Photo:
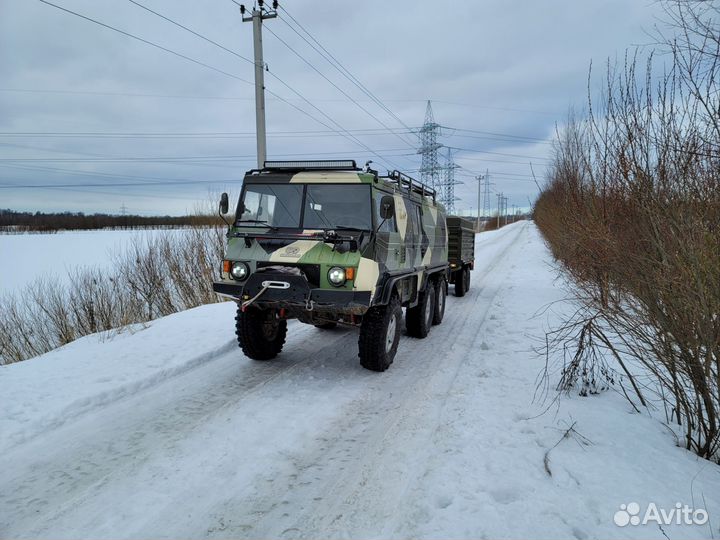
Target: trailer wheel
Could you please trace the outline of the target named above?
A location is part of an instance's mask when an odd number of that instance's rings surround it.
[[[392,363],[396,354],[400,337],[400,329],[402,317],[402,310],[398,296],[393,296],[389,304],[385,306],[375,306],[369,309],[363,317],[358,343],[360,363],[366,369],[378,372],[384,372]]]
[[[465,276],[469,273],[466,267],[463,267],[455,272],[454,277],[454,288],[455,296],[459,297],[463,297],[467,291],[467,289],[469,278]]]
[[[408,335],[418,338],[425,338],[428,334],[433,323],[435,312],[435,287],[432,281],[429,281],[424,292],[422,293],[417,306],[407,309],[406,316],[406,326]]]
[[[244,312],[239,305],[236,317],[236,333],[239,345],[245,355],[253,360],[269,360],[275,358],[282,350],[287,334],[287,321],[276,318],[277,310],[269,309],[261,309],[249,305]]]
[[[436,287],[435,304],[433,320],[433,325],[437,325],[441,324],[444,317],[448,285],[445,279],[440,279],[438,282]]]
[[[466,292],[470,290],[471,274],[471,270],[469,266],[465,266],[465,273],[464,277],[465,281],[465,290]]]

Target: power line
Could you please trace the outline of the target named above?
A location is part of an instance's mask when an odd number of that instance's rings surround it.
[[[480,153],[510,157],[524,158],[534,160],[551,160],[548,158],[518,154],[505,153],[474,149],[461,148],[457,147],[449,147],[454,149],[454,150],[472,153]]]
[[[245,83],[252,85],[253,83],[247,80],[225,71],[175,51],[153,42],[130,33],[79,13],[45,0],[38,0],[45,4],[98,25],[116,32],[146,44],[164,51],[168,53],[217,72]]]
[[[59,188],[55,187],[40,187],[38,191],[51,191],[74,192],[84,194],[94,193],[119,196],[124,197],[128,196],[138,198],[152,198],[165,200],[169,199],[191,201],[198,201],[198,197],[184,197],[168,194],[156,195],[147,193],[143,194],[134,193],[125,191],[121,193],[109,191],[103,189],[89,188],[93,191],[90,192],[86,189]]]
[[[130,182],[124,183],[96,183],[74,184],[43,184],[21,185],[0,185],[0,189],[25,189],[48,188],[66,188],[89,187],[127,187],[136,186],[149,187],[165,185],[181,185],[204,184],[208,185],[215,184],[219,182],[198,180],[187,182],[170,181],[164,182],[156,182],[151,184],[145,183]]]
[[[38,0],[45,4],[67,13],[78,17],[131,38],[169,53],[198,65],[199,65],[254,86],[253,83],[235,75],[172,50],[168,48],[112,26],[63,7],[46,0]],[[272,95],[327,128],[332,130],[331,126],[316,118],[306,111],[295,105],[272,91],[266,90]],[[302,95],[276,76],[274,77],[301,98],[319,111],[321,110],[313,105]],[[350,135],[347,138],[369,151],[367,146],[354,136]],[[167,20],[170,19],[153,11],[157,16],[161,16]],[[377,154],[373,154],[381,160],[385,158]],[[185,26],[177,23],[181,28]],[[185,27],[189,31],[195,33],[189,29]]]
[[[0,158],[0,162],[86,162],[90,163],[115,162],[147,162],[172,163],[177,162],[184,163],[190,161],[234,161],[250,159],[256,157],[253,155],[216,155],[212,156],[137,156],[115,157],[77,158]],[[350,155],[354,152],[350,150],[342,151],[302,153],[290,153],[278,154],[281,156],[298,157],[302,157],[322,155]],[[378,150],[367,150],[373,153],[378,152],[408,152],[403,148],[398,149]],[[410,156],[415,154],[403,153],[393,156],[398,157]]]
[[[134,0],[128,0],[128,1],[144,10],[153,14],[176,26],[213,45],[253,65],[254,65],[254,61],[236,52],[201,34],[178,22]]]
[[[255,62],[224,46],[211,39],[168,17],[141,4],[135,0],[128,0],[138,6],[172,24],[191,33],[195,36],[243,60],[255,65]],[[344,136],[370,152],[370,148],[361,141],[346,131],[344,127],[323,111],[312,103],[294,88],[279,77],[268,70],[268,74],[271,76],[338,127],[337,133],[345,132]],[[290,102],[268,89],[265,89],[268,93],[329,129],[334,129],[299,107]],[[373,154],[381,160],[387,159],[377,154]]]
[[[391,130],[388,126],[346,92],[330,79],[308,60],[298,52],[284,40],[269,28],[265,28],[269,32],[300,59],[348,99],[361,110],[381,125],[386,129]],[[398,134],[397,137],[410,147],[413,147],[413,144],[409,142]]]
[[[38,137],[53,138],[91,138],[170,139],[226,139],[249,138],[256,136],[254,132],[0,132],[0,138],[14,137],[23,138],[34,138]],[[268,134],[269,137],[308,138],[334,136],[344,136],[335,129],[321,130],[277,131]],[[420,132],[421,128],[412,128],[408,130],[387,127],[383,128],[369,128],[345,129],[345,133],[352,133],[358,135],[383,135],[416,134]],[[504,142],[527,142],[520,140],[502,139],[490,137],[475,137],[467,135],[459,135],[470,138],[496,140]],[[552,144],[546,141],[537,143]],[[401,138],[406,144],[406,140]]]
[[[329,59],[306,39],[293,27],[283,19],[280,19],[297,34],[327,61],[349,80],[354,84],[366,95],[402,125],[409,129],[407,125],[390,109],[376,96],[356,77],[331,53],[283,6],[279,6],[297,26],[326,53]]]
[[[533,175],[529,174],[516,173],[498,172],[494,172],[493,170],[492,174],[494,175],[507,176],[516,177],[520,177],[533,178]]]
[[[477,130],[462,128],[455,127],[442,125],[441,127],[450,130],[463,132],[474,133],[496,136],[511,138],[515,138],[524,139],[531,141],[540,142],[547,142],[547,139],[534,137],[517,135],[504,133],[492,132]]]
[[[104,177],[111,178],[119,178],[141,180],[147,180],[148,185],[152,185],[154,180],[163,181],[171,180],[181,182],[185,181],[193,183],[194,179],[161,177],[149,176],[141,176],[124,174],[90,171],[33,165],[16,165],[1,163],[0,167],[32,171],[39,171],[57,173],[68,173],[74,176]],[[231,178],[229,179],[219,179],[211,181],[214,183],[223,183],[242,182],[242,178]]]
[[[529,161],[501,160],[482,157],[462,156],[461,160],[476,161],[484,163],[494,163],[507,164],[529,166]]]
[[[181,99],[216,100],[249,101],[253,99],[245,97],[213,96],[171,95],[142,93],[120,92],[87,91],[79,90],[53,89],[34,89],[0,88],[0,92],[25,93],[64,94],[92,95],[107,96],[149,98]],[[517,109],[451,102],[433,99],[434,102],[450,104],[463,107],[507,111],[515,111],[524,113],[532,112],[557,116],[556,113],[537,111],[530,111]],[[401,99],[391,98],[380,101],[400,103],[425,103],[428,99]],[[315,99],[315,101],[326,102],[341,102],[346,100],[334,98]],[[375,99],[357,99],[357,101],[378,103]],[[401,119],[398,118],[399,123],[403,123]],[[395,114],[390,110],[390,114]]]
[[[149,138],[171,139],[178,138],[200,139],[205,138],[218,139],[254,137],[255,132],[0,132],[0,138],[10,137],[29,138]],[[302,130],[298,131],[276,131],[269,135],[287,137],[324,136],[341,135],[335,130]],[[373,128],[346,129],[350,133],[369,135],[377,135],[392,134],[401,130]]]
[[[311,43],[290,24],[282,18],[280,20],[285,24],[303,40],[347,79],[357,87],[376,104],[407,129],[410,129],[401,119],[378,98],[331,53],[283,6],[279,6],[287,15],[317,46],[317,47]]]
[[[458,137],[463,139],[484,140],[495,141],[512,145],[526,144],[543,145],[552,145],[553,141],[541,141],[527,140],[520,138],[511,138],[510,136],[504,137],[498,137],[486,135],[469,135],[457,133],[448,134],[448,137]]]
[[[197,185],[226,184],[231,182],[240,183],[241,179],[227,180],[202,180],[180,179],[166,179],[152,182],[97,182],[83,183],[61,184],[19,184],[10,185],[6,184],[0,185],[1,189],[28,189],[52,187],[56,188],[65,187],[125,187],[136,186],[149,187],[169,185]],[[78,171],[74,173],[83,175],[83,172]],[[122,177],[125,175],[114,175],[113,176]],[[92,174],[86,174],[86,176],[92,176]],[[133,177],[137,179],[143,177]]]
[[[386,161],[398,167],[397,164],[395,164],[390,160],[371,150],[367,145],[351,134],[341,125],[326,113],[308,100],[298,91],[273,74],[272,72],[268,72],[273,76],[287,88],[298,96],[310,106],[315,109],[328,119],[329,121],[338,126],[339,130],[335,130],[330,126],[324,122],[314,117],[302,109],[289,102],[286,101],[286,103],[314,120],[327,128],[339,134],[345,138],[354,142],[367,151],[383,161]],[[277,96],[277,95],[266,89],[267,92]]]
[[[28,89],[6,88],[0,88],[0,92],[17,93],[44,94],[57,94],[80,95],[119,97],[155,98],[170,99],[207,100],[251,101],[254,98],[238,97],[212,96],[169,95],[165,94],[134,93],[128,92],[111,92],[80,90],[54,89]]]

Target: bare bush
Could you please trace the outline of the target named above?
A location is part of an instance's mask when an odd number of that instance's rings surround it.
[[[0,300],[0,364],[16,362],[39,355],[66,344],[82,336],[123,327],[129,324],[146,322],[159,317],[218,300],[212,290],[212,280],[219,278],[219,265],[224,253],[224,229],[212,228],[197,228],[188,230],[172,231],[162,235],[149,235],[132,243],[127,251],[116,256],[110,270],[94,268],[79,268],[69,275],[67,285],[61,286],[46,279],[37,280],[16,295],[8,295]]]
[[[603,358],[610,354],[617,362],[631,361],[653,376],[657,396],[671,421],[681,428],[686,447],[707,458],[720,460],[720,131],[717,124],[720,117],[720,5],[716,2],[681,2],[667,8],[679,30],[677,37],[665,40],[671,64],[662,77],[653,77],[651,56],[640,72],[638,56],[629,56],[621,67],[608,67],[603,101],[591,101],[586,119],[570,118],[567,126],[558,136],[549,182],[535,207],[535,218],[556,257],[573,280],[584,318],[566,321],[567,328],[582,328],[575,336],[575,353],[568,355],[562,386],[574,385],[589,358],[591,369],[602,369]],[[628,372],[638,398],[644,403],[644,397]]]

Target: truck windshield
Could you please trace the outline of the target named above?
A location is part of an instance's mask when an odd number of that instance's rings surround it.
[[[303,184],[275,184],[271,185],[257,184],[247,185],[244,194],[244,212],[237,215],[237,222],[244,226],[251,225],[296,228],[300,226],[300,221],[303,193]]]
[[[349,228],[361,230],[372,230],[370,185],[336,185],[308,184],[306,191],[303,227],[307,229],[321,228],[322,229]]]
[[[370,185],[308,184],[251,184],[246,186],[244,193],[244,212],[237,215],[237,224],[241,226],[318,229],[349,229],[372,230],[372,215]]]

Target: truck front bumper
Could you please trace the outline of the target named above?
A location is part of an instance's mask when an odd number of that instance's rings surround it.
[[[364,313],[370,305],[371,295],[370,291],[357,291],[345,289],[333,290],[329,289],[311,288],[304,277],[291,275],[272,275],[268,273],[252,274],[244,284],[230,279],[213,282],[213,291],[219,295],[239,301],[245,301],[255,297],[262,291],[264,282],[284,283],[283,288],[268,287],[254,302],[260,305],[272,305],[278,307],[298,307],[337,312]]]

